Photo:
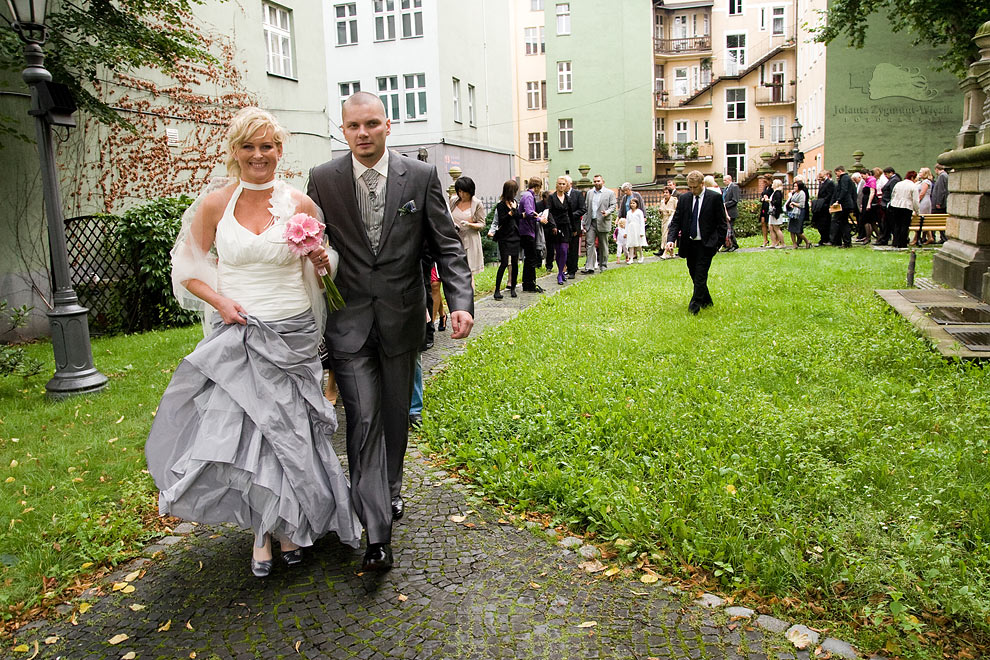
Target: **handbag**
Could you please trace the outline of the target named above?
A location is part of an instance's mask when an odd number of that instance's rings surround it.
[[[801,217],[801,209],[796,207],[789,210],[787,214],[789,219],[794,220],[799,220]]]
[[[840,202],[833,202],[829,207],[829,213],[838,213],[842,211],[842,207]]]

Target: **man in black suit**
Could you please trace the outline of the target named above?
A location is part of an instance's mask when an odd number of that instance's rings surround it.
[[[843,165],[833,168],[837,179],[836,187],[832,197],[831,204],[840,204],[840,210],[831,214],[831,241],[834,246],[846,248],[851,247],[851,229],[849,223],[849,215],[857,210],[855,191],[856,187]]]
[[[829,207],[834,193],[835,185],[832,179],[832,173],[829,169],[818,174],[818,186],[817,197],[813,206],[813,223],[820,235],[819,246],[830,245],[830,216]]]
[[[571,210],[570,214],[571,234],[569,241],[569,249],[566,267],[568,279],[575,279],[578,268],[578,261],[582,232],[582,220],[586,210],[584,195],[573,187],[573,179],[568,175],[564,175],[568,185],[567,192],[567,199]]]
[[[666,250],[673,250],[675,241],[679,240],[679,255],[685,259],[694,285],[693,295],[689,304],[689,311],[693,314],[698,314],[700,309],[712,306],[713,302],[707,285],[708,274],[712,260],[720,246],[724,244],[728,228],[722,195],[714,190],[706,190],[703,184],[704,175],[699,171],[690,171],[687,177],[689,192],[678,197],[678,203],[668,229]]]
[[[307,193],[325,213],[327,236],[341,258],[335,281],[347,305],[328,317],[325,334],[347,421],[347,449],[353,505],[369,536],[362,571],[380,571],[392,568],[391,533],[393,521],[401,517],[405,506],[401,496],[402,469],[408,436],[409,410],[417,354],[424,340],[425,298],[421,249],[425,240],[443,278],[445,296],[449,305],[453,339],[467,337],[473,327],[473,291],[465,254],[448,212],[446,200],[435,167],[388,150],[385,144],[391,126],[379,97],[360,91],[347,99],[342,107],[343,131],[351,152],[311,169]]]

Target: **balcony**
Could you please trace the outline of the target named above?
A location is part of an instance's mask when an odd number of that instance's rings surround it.
[[[755,101],[757,106],[783,105],[794,104],[796,101],[795,88],[790,85],[781,85],[765,84],[757,89]]]
[[[657,143],[656,158],[657,163],[672,163],[677,161],[692,162],[709,162],[713,161],[714,144],[709,142],[675,142],[671,143]]]
[[[660,110],[694,110],[708,108],[712,107],[711,103],[690,105],[684,105],[687,95],[682,95],[674,96],[665,91],[655,93],[655,109]]]
[[[673,55],[712,52],[712,41],[710,36],[697,36],[695,37],[690,37],[666,39],[662,38],[655,38],[655,53],[661,55]]]

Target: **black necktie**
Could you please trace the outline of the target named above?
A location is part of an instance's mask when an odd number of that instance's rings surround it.
[[[699,212],[700,200],[699,196],[694,196],[694,199],[692,213],[692,233],[691,238],[696,239],[700,236],[699,219]]]

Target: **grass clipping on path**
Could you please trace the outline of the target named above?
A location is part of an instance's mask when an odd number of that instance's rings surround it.
[[[611,537],[634,538],[638,549],[659,552],[675,567],[682,562],[712,571],[726,589],[753,589],[764,594],[814,594],[867,624],[870,613],[910,634],[924,612],[940,612],[981,637],[989,631],[990,495],[987,464],[990,435],[990,378],[984,369],[943,360],[872,292],[902,285],[908,255],[867,251],[815,250],[717,256],[709,282],[717,306],[693,318],[686,310],[691,291],[684,261],[630,267],[596,277],[543,302],[474,341],[429,387],[424,438],[500,500],[555,512],[559,520]]]

